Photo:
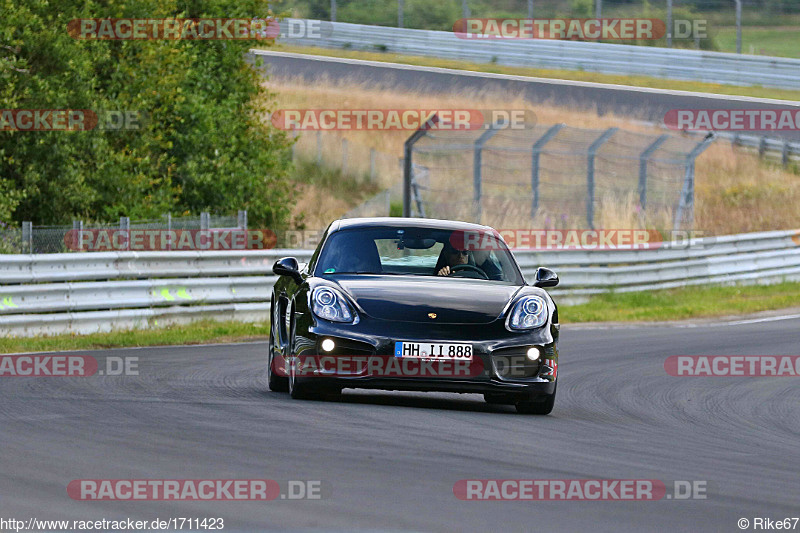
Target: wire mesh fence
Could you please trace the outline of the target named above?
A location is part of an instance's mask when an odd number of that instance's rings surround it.
[[[414,142],[411,152],[413,160],[412,171],[407,180],[410,191],[406,214],[478,222],[497,227],[602,227],[623,227],[662,228],[691,226],[694,189],[694,160],[713,139],[684,136],[652,135],[616,129],[596,130],[557,125],[537,125],[523,129],[502,127],[476,131],[428,131]]]
[[[408,204],[402,211],[405,215],[473,221],[499,227],[561,228],[604,227],[686,229],[692,226],[694,198],[694,161],[713,139],[691,135],[647,134],[615,128],[600,130],[537,123],[521,128],[504,126],[473,130],[427,130],[411,146]],[[385,189],[346,213],[341,218],[399,215],[404,196],[403,159],[355,143],[332,133],[302,133],[295,145],[295,158],[310,160],[379,185]]]

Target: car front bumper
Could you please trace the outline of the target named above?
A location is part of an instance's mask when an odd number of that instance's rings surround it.
[[[381,321],[363,317],[357,325],[342,325],[315,320],[298,329],[293,352],[299,361],[310,358],[327,358],[329,363],[343,357],[357,360],[362,365],[347,365],[344,371],[334,363],[297,373],[296,381],[312,387],[333,388],[355,388],[412,391],[431,391],[492,394],[529,398],[553,394],[557,376],[558,354],[557,347],[558,325],[549,325],[534,331],[522,333],[509,332],[500,320],[489,324],[471,325],[443,325],[421,328],[419,324]],[[473,361],[468,372],[417,372],[413,364],[411,372],[382,372],[387,366],[397,369],[404,358],[394,358],[394,345],[398,342],[415,342],[470,343],[473,348]],[[525,358],[528,349],[534,346],[539,349],[540,357],[535,362]],[[330,351],[322,350],[322,341],[326,339],[334,340],[335,348]],[[383,363],[374,365],[373,372],[366,371],[371,359],[382,359]]]

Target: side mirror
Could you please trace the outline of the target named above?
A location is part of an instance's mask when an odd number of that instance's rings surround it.
[[[559,284],[559,279],[556,273],[549,269],[543,267],[539,267],[536,271],[535,276],[535,281],[533,285],[541,288],[554,287]]]
[[[299,285],[303,281],[301,276],[297,259],[293,257],[286,257],[277,261],[273,266],[273,273],[279,276],[291,276]]]

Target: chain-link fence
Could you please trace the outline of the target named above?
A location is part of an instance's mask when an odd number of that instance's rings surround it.
[[[404,203],[404,214],[436,218],[468,220],[498,227],[596,227],[688,227],[693,223],[694,161],[713,139],[686,136],[652,135],[616,129],[594,130],[558,125],[538,125],[524,129],[497,128],[465,132],[428,130],[421,136],[409,140],[412,160],[406,182],[408,190]]]
[[[121,217],[118,223],[87,223],[77,220],[70,226],[45,225],[35,226],[28,222],[23,222],[20,228],[0,227],[0,253],[12,254],[31,253],[62,253],[74,251],[74,247],[69,246],[69,232],[73,230],[81,231],[94,230],[187,230],[230,229],[247,229],[247,212],[241,209],[236,216],[220,216],[202,212],[199,216],[174,217],[170,214],[165,214],[156,219],[130,221],[129,217]]]

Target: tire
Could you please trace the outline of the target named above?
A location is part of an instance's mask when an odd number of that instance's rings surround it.
[[[288,382],[288,390],[289,394],[292,399],[301,400],[316,399],[320,397],[320,392],[305,384],[298,383],[295,378],[294,361],[290,367],[290,376],[287,378]]]
[[[288,392],[289,388],[289,381],[287,377],[280,376],[273,372],[274,356],[274,341],[273,332],[274,330],[271,324],[268,352],[268,367],[267,371],[268,379],[268,386],[271,391],[278,392]]]
[[[552,394],[546,395],[544,399],[535,401],[528,400],[517,402],[515,405],[517,412],[521,414],[546,415],[550,414],[553,410],[557,388],[557,384]]]

